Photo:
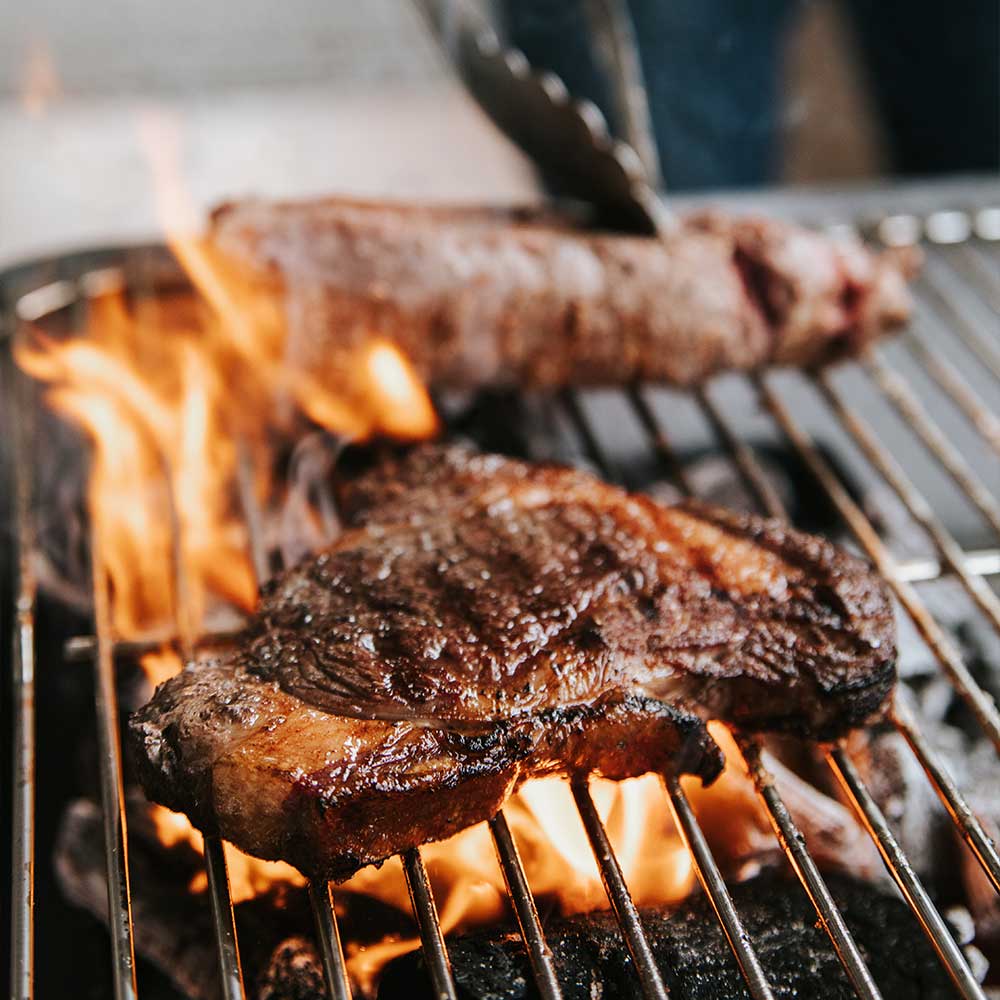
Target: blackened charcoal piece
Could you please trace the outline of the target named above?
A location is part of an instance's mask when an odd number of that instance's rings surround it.
[[[816,914],[798,883],[768,874],[734,887],[733,894],[777,999],[847,1000],[855,995],[825,933],[817,925]],[[953,997],[951,984],[905,904],[866,883],[844,876],[830,876],[827,881],[885,997],[933,1000]],[[672,912],[662,909],[644,909],[642,919],[657,962],[673,1000],[749,1000],[749,995],[709,902],[700,894]],[[605,912],[552,921],[545,927],[565,1000],[633,1000],[638,994],[638,982],[613,916]],[[449,951],[461,1000],[533,1000],[537,997],[520,936],[510,930],[472,932],[449,941]],[[420,1000],[431,995],[420,954],[410,954],[391,963],[383,977],[377,1000]]]

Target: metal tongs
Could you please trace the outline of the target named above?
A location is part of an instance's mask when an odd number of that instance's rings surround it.
[[[587,13],[599,47],[610,63],[614,99],[624,138],[614,138],[603,112],[591,101],[574,99],[557,74],[534,71],[520,49],[504,47],[494,27],[466,0],[415,0],[469,91],[498,127],[567,195],[593,207],[600,225],[661,236],[671,232],[678,223],[662,197],[662,175],[630,16],[623,0],[588,0]]]

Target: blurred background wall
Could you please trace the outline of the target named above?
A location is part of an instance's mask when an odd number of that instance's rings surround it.
[[[0,262],[47,247],[151,234],[156,227],[147,156],[137,123],[151,112],[174,122],[180,167],[194,203],[200,208],[224,197],[252,193],[286,196],[334,190],[463,199],[524,200],[536,192],[532,172],[462,92],[411,0],[365,0],[359,2],[244,0],[223,2],[116,0],[84,5],[75,0],[13,1],[0,5],[0,255]],[[777,179],[797,183],[857,179],[882,172],[886,150],[851,27],[832,0],[805,0],[781,46],[781,159]]]

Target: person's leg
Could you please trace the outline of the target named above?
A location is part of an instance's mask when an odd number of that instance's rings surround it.
[[[960,0],[946,5],[934,0],[910,0],[906,4],[880,0],[846,0],[854,16],[876,97],[882,110],[890,144],[894,170],[906,174],[970,171],[994,171],[1000,169],[1000,3],[996,0]]]
[[[802,0],[629,0],[666,184],[670,190],[750,186],[774,180],[780,156],[780,108],[779,95],[783,40],[792,14]],[[509,41],[521,48],[534,68],[552,70],[562,77],[573,96],[591,98],[613,123],[612,93],[589,39],[583,0],[502,0]]]
[[[614,124],[614,104],[611,87],[595,54],[583,0],[503,0],[500,5],[506,35],[512,45],[520,49],[535,70],[547,70],[559,75],[573,98],[590,100],[598,106],[613,128]]]
[[[642,61],[667,189],[755,186],[775,181],[780,164],[781,146],[780,93],[784,43],[798,0],[629,0],[637,35],[641,40]]]

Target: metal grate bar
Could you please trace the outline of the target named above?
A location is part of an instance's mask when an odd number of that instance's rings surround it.
[[[788,520],[787,511],[771,481],[756,458],[751,448],[735,431],[728,419],[712,400],[707,390],[699,387],[694,394],[709,421],[716,435],[729,452],[744,482],[764,512],[768,516],[783,520]]]
[[[688,495],[694,495],[694,488],[687,471],[679,460],[669,438],[648,402],[641,387],[631,387],[628,394],[638,419],[645,429],[655,451],[668,473],[682,492]]]
[[[818,372],[813,380],[837,416],[913,517],[923,528],[934,542],[943,560],[960,581],[966,591],[996,630],[1000,631],[1000,599],[981,578],[968,572],[961,547],[886,447],[881,444],[869,425],[851,409],[827,372]]]
[[[331,1000],[351,1000],[351,988],[347,973],[331,887],[327,882],[309,882],[309,897],[320,948],[326,986]],[[250,557],[258,587],[270,577],[270,564],[267,546],[264,537],[263,518],[254,488],[254,473],[250,451],[243,440],[236,441],[237,453],[237,490],[247,530],[247,539]]]
[[[633,959],[644,995],[656,999],[667,994],[638,915],[638,911],[626,884],[618,861],[591,799],[586,783],[573,782],[572,788],[582,823],[590,841],[609,899],[627,947]],[[584,428],[587,436],[586,444],[595,462],[606,469],[608,462],[580,411],[576,400],[571,392],[565,395],[564,402],[578,428]],[[545,956],[539,951],[537,962],[533,959],[537,979]],[[533,902],[529,896],[527,901],[531,909],[525,915],[529,928],[532,924]],[[498,832],[503,835],[503,829],[493,831],[499,853],[501,841],[496,839]],[[525,924],[519,913],[518,917],[524,932]],[[503,820],[502,828],[507,828],[501,813],[498,818]],[[513,891],[513,886],[508,878],[508,887]],[[514,905],[520,905],[516,896]]]
[[[208,835],[204,839],[204,849],[213,918],[213,923],[219,956],[222,993],[224,1000],[241,1000],[245,995],[233,908],[230,891],[228,871],[223,842],[217,837]]]
[[[761,746],[757,743],[738,734],[737,741],[749,773],[767,809],[775,834],[807,893],[858,996],[874,1000],[881,995],[836,903],[807,848],[803,837],[777,790],[772,776],[763,763]]]
[[[634,963],[644,996],[653,1000],[665,1000],[667,992],[641,924],[637,908],[629,892],[620,866],[590,793],[586,779],[572,782],[573,795],[586,832],[599,867],[603,883]]]
[[[225,1000],[245,1000],[245,991],[227,867],[222,841],[215,837],[207,836],[204,840],[204,853],[222,989]],[[180,653],[186,667],[194,661],[197,626],[191,612],[190,587],[186,572],[180,516],[177,508],[172,470],[165,456],[160,455],[167,496],[167,509],[170,522],[173,598]]]
[[[769,517],[775,517],[782,521],[788,521],[788,513],[770,478],[764,470],[750,446],[738,434],[727,416],[717,407],[706,389],[697,389],[695,396],[719,440],[728,451],[743,481],[764,513]]]
[[[698,877],[713,906],[751,994],[754,1000],[774,1000],[774,996],[734,903],[705,837],[677,777],[666,778],[670,804],[675,823],[693,859]]]
[[[119,717],[113,658],[108,582],[100,561],[102,548],[92,526],[91,531],[91,554],[93,565],[93,602],[97,642],[95,662],[96,686],[97,733],[100,757],[100,780],[104,827],[108,898],[108,912],[116,1000],[134,1000],[137,994],[127,848],[127,830],[119,733]]]
[[[401,857],[414,915],[417,921],[424,955],[434,991],[435,1000],[458,1000],[449,959],[427,873],[417,847],[405,852]]]
[[[893,709],[893,722],[904,737],[923,768],[946,808],[998,893],[1000,893],[1000,859],[995,842],[986,832],[941,760],[917,727],[914,719],[898,697]]]
[[[997,265],[990,263],[977,242],[962,242],[949,246],[947,255],[952,268],[960,273],[979,296],[994,312],[1000,314],[1000,281],[997,277]]]
[[[107,580],[97,559],[99,551],[96,537],[91,545],[94,556],[94,592],[96,635],[87,649],[94,654],[98,683],[98,735],[103,749],[101,779],[104,808],[110,918],[116,977],[116,997],[135,996],[135,977],[129,897],[127,843],[121,772],[121,750],[117,732],[117,708],[114,680],[113,656],[117,649],[111,642],[109,598]],[[866,549],[865,530],[871,532],[883,560],[868,550],[890,582],[960,692],[980,712],[976,714],[996,744],[998,731],[996,709],[986,695],[975,686],[955,650],[913,592],[910,604],[901,596],[899,588],[912,592],[903,581],[903,574],[859,509],[842,506],[829,486],[830,480],[842,490],[835,475],[817,451],[815,458],[827,476],[817,474],[817,479],[831,492],[831,498]],[[771,992],[717,866],[679,782],[673,779],[667,783],[671,807],[676,822],[694,859],[699,878],[711,898],[754,997],[770,997]],[[403,856],[404,869],[427,960],[437,996],[446,999],[456,995],[442,933],[426,871],[417,850]],[[998,869],[996,848],[984,832],[950,777],[917,731],[907,731],[905,723],[896,718],[897,724],[951,812],[967,840],[996,886]],[[237,975],[225,986],[227,998],[242,997],[242,982],[239,976],[239,957],[222,842],[214,838],[206,838],[206,858],[224,982],[228,972]],[[500,861],[534,968],[539,969],[532,947],[542,948],[551,968],[551,955],[545,945],[533,900],[508,827],[501,813],[491,824]],[[774,489],[752,450],[744,444],[725,416],[706,393],[698,393],[702,407],[714,431],[727,447],[744,480],[766,511],[780,514],[780,499],[767,494]],[[309,888],[321,941],[328,987],[335,1000],[351,997],[329,884],[319,883]],[[637,948],[648,947],[635,908],[609,844],[604,862],[599,852],[600,837],[591,836],[591,842],[626,941],[635,958]],[[684,486],[685,473],[640,391],[637,387],[631,394],[638,414],[646,427],[663,462],[676,466],[675,478]],[[261,580],[269,576],[268,555],[263,543],[258,510],[254,501],[246,505],[249,538],[254,564]],[[567,398],[567,405],[590,455],[611,479],[610,464],[571,393]],[[980,567],[993,565],[997,554],[991,550],[981,553],[964,553],[959,550],[951,552],[951,558],[942,550],[943,562],[967,576],[986,571]],[[769,786],[773,792],[773,804],[759,787],[780,839],[796,842],[797,832],[773,786]],[[898,882],[912,872],[901,853],[904,868],[896,871],[889,859],[893,847],[899,851],[886,827],[887,838],[874,831],[868,817],[869,827],[890,870]],[[183,617],[184,582],[178,547],[175,567],[180,625],[180,648],[187,650],[190,634]],[[957,957],[957,964],[949,965],[951,975],[961,977],[963,969],[971,977],[967,964],[945,930],[945,938],[934,946],[947,950],[949,941]],[[241,453],[240,489],[253,501],[252,478],[248,456]],[[912,905],[931,937],[944,926],[930,902],[930,927],[915,902],[907,895]],[[986,409],[977,398],[963,412],[989,441],[989,435],[982,432],[982,415],[977,408]],[[14,939],[22,943],[31,935],[31,899],[27,895],[27,931],[14,929]],[[62,305],[71,304],[84,284],[58,283],[68,297]],[[636,920],[621,916],[609,883],[609,871],[619,879],[613,888],[624,911],[630,909]],[[965,330],[990,357],[998,358],[991,344],[980,340],[977,330]],[[786,414],[787,426],[771,405],[772,413],[801,453],[792,431],[791,417]],[[853,799],[862,813],[866,795],[877,812],[871,796],[858,779],[858,790],[862,797]],[[538,980],[543,997],[559,997],[559,988],[552,973],[553,992],[548,992],[542,976]],[[932,560],[924,560],[929,567],[906,572],[910,579],[927,578],[920,573],[933,572]],[[509,848],[507,863],[513,863],[509,873],[501,846],[504,832]],[[756,387],[766,401],[771,390],[759,379]],[[931,284],[931,293],[941,296],[946,307],[950,308],[945,293]],[[982,996],[977,984],[972,983],[975,992],[967,992],[956,978],[965,996]],[[593,816],[606,843],[606,833],[594,809]],[[586,805],[580,808],[581,817],[588,832]],[[844,755],[844,775],[854,768]],[[30,836],[21,846],[21,851],[30,850]],[[593,801],[584,785],[587,802],[593,811]],[[795,865],[791,850],[783,840],[782,845]],[[953,448],[942,436],[943,452]],[[814,447],[805,436],[798,432],[808,449]],[[789,823],[784,823],[775,817],[783,811]],[[527,922],[522,918],[521,906],[528,907]],[[832,751],[831,766],[837,771],[834,755],[843,751]],[[811,865],[813,861],[800,843],[805,859]],[[802,454],[815,473],[818,467]],[[841,491],[848,504],[854,504],[845,491]],[[957,393],[961,383],[952,381],[952,387]],[[821,918],[820,905],[810,892]],[[878,996],[874,993],[859,990],[864,996]],[[970,685],[964,688],[963,672]],[[175,532],[175,539],[179,545],[180,534]],[[652,969],[659,979],[658,972],[652,963]],[[19,631],[19,638],[23,640],[25,633]],[[647,986],[640,970],[640,980]],[[882,563],[892,571],[886,573]],[[940,929],[932,921],[937,918]],[[29,975],[31,957],[28,953]],[[503,829],[498,837],[498,825]],[[52,308],[51,303],[42,313]],[[924,625],[918,618],[922,614]]]
[[[912,720],[897,699],[894,720],[908,742],[962,834],[987,874],[1000,892],[1000,863],[994,843],[985,832],[958,788]],[[748,458],[756,467],[751,483],[766,475],[750,450]],[[819,375],[820,380],[826,380],[829,376]],[[804,884],[811,896],[810,886]],[[771,812],[771,804],[764,800]]]
[[[994,885],[1000,890],[1000,861],[994,843],[985,832],[958,788],[899,701],[897,699],[894,715],[894,721],[908,742],[962,834]],[[836,410],[849,429],[854,417],[840,399]],[[963,567],[963,573],[969,574],[968,556],[958,548],[958,561]],[[829,375],[820,373],[817,378],[824,387],[829,381]],[[763,469],[757,465],[757,476],[764,476]],[[757,464],[752,452],[748,453],[752,463]],[[871,439],[879,449],[876,439]],[[929,578],[936,578],[936,573]]]
[[[528,954],[536,985],[542,1000],[561,1000],[562,992],[557,980],[552,953],[545,940],[537,910],[517,848],[502,810],[488,822],[499,861]]]
[[[931,350],[912,327],[903,340],[911,352],[961,412],[976,431],[996,452],[1000,453],[1000,419],[982,401],[969,383],[947,359]]]
[[[711,850],[677,777],[665,777],[675,823],[692,857],[700,881],[710,898],[751,994],[755,1000],[770,1000],[773,996],[756,953],[739,916]],[[577,428],[590,456],[609,480],[617,478],[574,393],[568,390],[563,396],[570,416]],[[657,434],[658,423],[647,405],[645,425],[654,431],[653,439],[659,453],[670,460],[671,467],[680,467],[665,435]],[[639,405],[646,405],[636,390],[632,401],[639,400]]]
[[[336,918],[331,886],[328,882],[318,881],[311,881],[309,885],[309,897],[317,929],[323,964],[325,981],[329,1000],[352,1000],[352,993],[344,956],[340,934]]]
[[[828,751],[828,760],[834,773],[865,823],[882,856],[887,869],[919,920],[960,994],[968,1000],[985,1000],[985,996],[939,912],[934,906],[905,855],[895,839],[883,815],[842,748],[838,747]]]
[[[993,700],[975,681],[952,642],[945,634],[911,585],[902,581],[897,573],[895,559],[881,540],[872,524],[854,501],[807,434],[801,429],[781,400],[762,377],[754,375],[754,381],[761,398],[838,511],[910,616],[928,646],[995,746],[1000,750],[1000,715]]]
[[[810,899],[858,996],[875,999],[881,995],[838,908],[805,844],[804,840],[771,777],[762,764],[759,744],[735,734],[750,776],[767,809],[778,841]],[[709,402],[706,392],[698,392],[698,399],[717,434],[728,448],[748,487],[764,511],[787,521],[784,508],[770,484],[765,472],[751,449],[744,446],[741,464],[729,442],[739,441],[721,410]],[[649,418],[654,429],[658,428],[657,418],[650,411]],[[674,462],[679,464],[675,455],[670,455]]]
[[[926,582],[941,578],[946,570],[937,558],[928,557],[904,560],[897,563],[898,578],[906,582]],[[990,548],[988,549],[966,549],[963,554],[963,562],[967,572],[980,576],[1000,575],[1000,549]]]
[[[956,306],[956,300],[944,289],[949,277],[944,272],[944,262],[928,254],[923,273],[917,287],[923,298],[931,308],[960,339],[994,377],[1000,381],[1000,352],[994,344],[984,338],[961,309]]]
[[[8,415],[12,436],[17,557],[12,561],[16,579],[16,591],[12,659],[14,748],[12,784],[11,935],[10,995],[16,1000],[30,1000],[34,992],[34,877],[35,845],[35,660],[34,625],[37,588],[32,559],[35,543],[35,526],[32,514],[32,479],[26,457],[33,454],[32,408],[27,405],[25,381],[9,362],[3,371],[10,407]]]
[[[928,414],[916,395],[902,376],[887,366],[877,353],[871,352],[865,362],[865,368],[880,390],[919,438],[926,448],[946,471],[988,522],[996,533],[1000,534],[1000,505],[971,467]]]
[[[813,472],[912,617],[959,692],[976,711],[978,694],[995,715],[996,711],[991,699],[972,682],[971,688],[963,691],[962,674],[972,681],[960,659],[952,662],[942,658],[940,647],[931,642],[931,637],[943,634],[918,597],[915,604],[906,600],[916,596],[911,587],[901,584],[895,573],[895,563],[868,521],[847,494],[842,485],[811,442],[764,380],[755,378],[762,399]],[[979,997],[983,995],[968,966],[926,894],[873,799],[841,748],[827,753],[830,765],[852,799],[887,866],[963,996]],[[931,767],[937,761],[919,756],[921,747],[913,747],[940,794],[944,794],[944,785],[939,786]],[[972,826],[965,824],[956,816],[960,829],[978,856],[976,839],[972,834]],[[970,819],[975,819],[952,783],[956,808],[964,805]],[[994,733],[977,711],[977,716],[996,745]],[[923,627],[929,622],[933,628],[929,636]],[[956,664],[960,669],[956,677],[951,674]]]
[[[249,553],[258,587],[271,576],[267,547],[264,538],[263,517],[255,494],[252,458],[249,450],[243,441],[237,440],[237,488],[247,530]]]

